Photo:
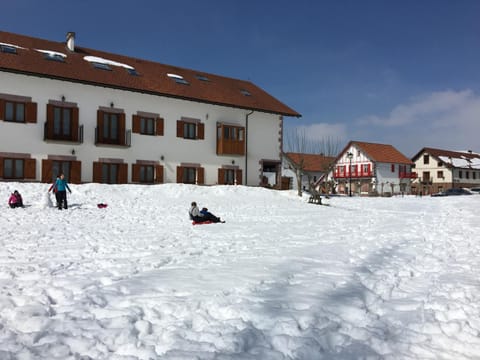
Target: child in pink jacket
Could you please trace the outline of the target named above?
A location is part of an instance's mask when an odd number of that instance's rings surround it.
[[[22,207],[23,207],[23,200],[21,195],[16,189],[11,195],[9,199],[8,203],[11,208]]]

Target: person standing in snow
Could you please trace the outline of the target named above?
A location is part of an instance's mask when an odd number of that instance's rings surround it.
[[[21,195],[16,189],[11,195],[9,199],[8,203],[11,208],[23,207],[23,200]]]
[[[61,173],[57,178],[51,189],[53,190],[56,195],[58,209],[61,210],[62,208],[62,203],[64,209],[68,209],[67,198],[66,192],[68,189],[69,193],[72,193],[70,189],[63,173]]]

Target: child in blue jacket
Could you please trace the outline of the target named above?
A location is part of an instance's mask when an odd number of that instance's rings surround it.
[[[57,205],[59,210],[63,209],[62,208],[62,203],[64,209],[68,209],[67,198],[66,192],[68,189],[69,193],[72,193],[70,189],[63,173],[61,173],[57,178],[53,186],[53,191],[54,191],[56,195]]]

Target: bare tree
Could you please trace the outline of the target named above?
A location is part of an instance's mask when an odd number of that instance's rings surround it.
[[[304,159],[300,156],[300,161],[294,162],[284,153],[291,152],[305,154],[320,154],[326,156],[336,156],[340,150],[338,139],[334,140],[332,137],[328,136],[321,139],[314,139],[308,136],[306,130],[303,126],[302,128],[295,128],[285,131],[284,136],[284,151],[283,156],[289,164],[290,168],[295,172],[298,191],[298,195],[302,197],[302,177],[306,174],[308,181],[309,191],[312,192],[312,182],[311,175],[305,171]],[[332,170],[329,167],[328,171]]]

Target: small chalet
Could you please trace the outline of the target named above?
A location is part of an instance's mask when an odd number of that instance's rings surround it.
[[[301,186],[303,190],[308,190],[310,186],[315,184],[330,171],[331,167],[335,160],[335,157],[330,156],[326,156],[322,154],[309,154],[289,152],[284,154],[283,165],[283,179],[288,179],[289,186],[285,188],[298,190],[297,171],[299,171],[301,175]]]
[[[459,187],[471,187],[480,186],[480,154],[469,151],[454,151],[431,148],[426,148],[421,149],[412,159],[417,175],[417,180],[412,185],[412,191],[416,192],[420,191],[423,194],[429,194],[446,190],[450,188]]]
[[[390,196],[394,194],[405,193],[410,193],[411,182],[417,175],[411,171],[413,162],[391,145],[354,141],[350,141],[336,159],[334,170],[332,175],[337,185],[337,192],[350,195],[373,195]]]

